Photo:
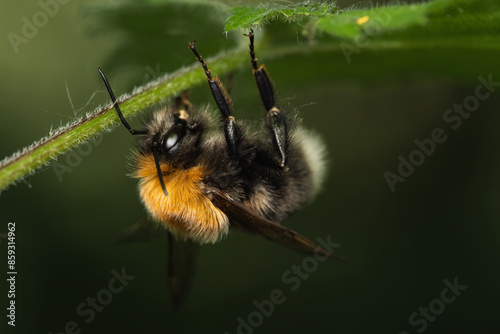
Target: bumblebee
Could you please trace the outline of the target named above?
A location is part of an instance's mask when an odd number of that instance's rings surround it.
[[[231,226],[256,234],[296,250],[311,254],[316,253],[340,260],[313,242],[279,223],[312,199],[318,191],[325,174],[325,148],[320,138],[302,127],[300,118],[296,111],[277,107],[272,83],[264,65],[258,65],[254,47],[254,34],[252,30],[244,36],[249,38],[250,59],[256,84],[266,113],[260,130],[254,131],[248,123],[237,121],[234,116],[232,102],[228,93],[217,76],[213,76],[207,64],[197,51],[194,42],[190,42],[188,47],[200,63],[220,114],[217,119],[207,108],[194,108],[185,97],[177,100],[176,106],[162,108],[154,113],[144,122],[145,130],[133,130],[123,116],[110,86],[103,72],[99,70],[120,120],[132,135],[139,135],[138,149],[134,159],[135,169],[133,175],[140,180],[138,187],[141,200],[154,224],[166,230],[169,236],[169,278],[175,301],[187,290],[189,279],[186,273],[193,262],[195,244],[216,243],[227,234]],[[145,235],[149,228],[144,221],[128,230],[125,239],[129,241],[132,235]]]

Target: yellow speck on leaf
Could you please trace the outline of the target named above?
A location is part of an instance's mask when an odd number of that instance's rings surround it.
[[[357,19],[356,23],[359,25],[365,24],[365,23],[369,21],[369,16],[364,16],[362,17]]]

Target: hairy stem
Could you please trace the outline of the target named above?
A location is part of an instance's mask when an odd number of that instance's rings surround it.
[[[6,158],[0,162],[0,191],[4,190],[10,185],[15,183],[30,174],[40,167],[50,162],[60,155],[65,153],[104,131],[109,131],[121,122],[110,104],[99,108],[83,117],[53,131],[47,136]],[[127,118],[137,115],[164,100],[177,96],[183,91],[206,81],[205,75],[197,62],[189,67],[179,70],[145,86],[136,89],[130,94],[124,95],[118,99],[123,114]],[[243,45],[230,52],[225,52],[207,61],[213,73],[222,74],[233,71],[241,66],[247,66],[250,60],[247,46]],[[272,58],[294,53],[311,52],[311,48],[307,48],[297,45],[274,49],[265,55],[266,59]],[[325,51],[323,46],[316,51]]]
[[[0,162],[0,191],[30,174],[40,167],[53,160],[58,156],[85,142],[100,133],[110,130],[121,122],[110,104],[103,107],[99,107],[93,112],[53,131],[47,136],[6,158]],[[122,96],[118,100],[124,116],[128,118],[139,114],[145,110],[166,99],[177,96],[183,91],[206,80],[203,72],[197,63],[186,68],[179,70],[145,86],[135,89],[133,93]],[[246,63],[247,51],[241,47],[233,51],[222,54],[210,60],[210,65],[214,72],[221,74],[229,72]],[[98,73],[96,68],[96,78]]]

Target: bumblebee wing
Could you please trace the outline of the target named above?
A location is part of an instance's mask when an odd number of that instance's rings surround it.
[[[124,230],[117,239],[117,243],[121,244],[133,242],[148,242],[161,236],[163,232],[158,226],[158,225],[152,222],[148,218],[143,218],[142,220]]]
[[[180,240],[167,231],[168,241],[167,274],[169,287],[171,292],[171,298],[175,308],[179,308],[183,302],[186,300],[190,290],[194,276],[196,260],[199,249],[199,245],[189,240]]]
[[[346,260],[330,253],[317,244],[294,231],[281,225],[259,216],[255,214],[242,205],[231,200],[221,193],[215,192],[213,198],[214,204],[222,210],[228,217],[232,225],[248,232],[260,235],[274,242],[307,254],[317,254],[325,256],[338,260],[342,262],[346,262]]]

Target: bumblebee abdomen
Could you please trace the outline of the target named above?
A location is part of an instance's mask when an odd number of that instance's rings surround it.
[[[285,168],[280,168],[276,162],[272,165],[250,169],[253,174],[250,183],[247,183],[247,188],[243,204],[252,211],[274,222],[280,222],[312,200],[319,191],[326,172],[326,151],[322,140],[316,135],[304,129],[297,123],[299,119],[295,117],[289,117],[289,139],[286,152],[287,162]],[[269,152],[273,151],[271,141],[265,140],[259,144]],[[257,162],[265,160],[261,158]]]

